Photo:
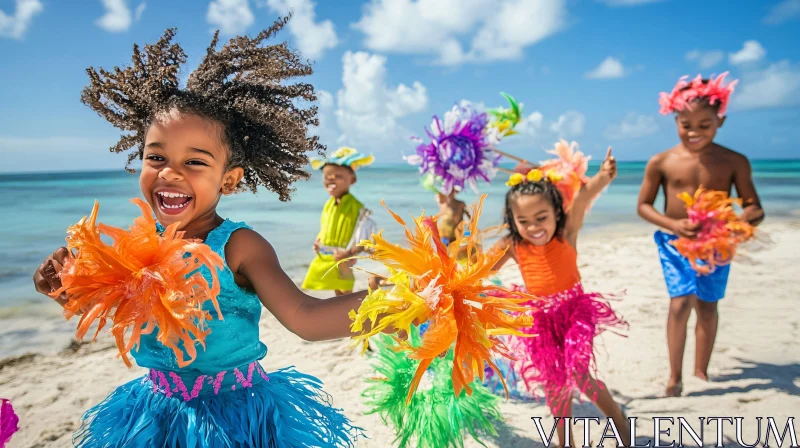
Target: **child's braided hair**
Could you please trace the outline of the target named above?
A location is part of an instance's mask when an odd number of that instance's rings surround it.
[[[228,165],[242,167],[245,174],[240,185],[254,192],[261,185],[278,194],[281,201],[287,201],[292,191],[291,184],[299,179],[310,177],[303,169],[309,162],[307,154],[312,151],[322,154],[325,149],[316,136],[308,136],[308,127],[318,125],[317,106],[302,107],[299,103],[316,101],[313,85],[305,83],[284,84],[285,80],[312,74],[312,68],[284,43],[262,46],[263,42],[277,34],[289,20],[289,15],[276,21],[271,27],[253,38],[235,37],[217,51],[219,31],[215,34],[204,58],[182,89],[179,84],[179,70],[187,57],[180,45],[171,42],[177,30],[169,28],[157,43],[145,46],[143,51],[135,44],[133,49],[132,66],[121,69],[116,66],[112,72],[102,69],[87,68],[91,83],[82,91],[81,101],[126,134],[110,150],[117,153],[134,150],[128,157],[127,170],[133,160],[142,159],[146,132],[153,120],[171,111],[194,114],[220,123],[224,129],[223,141],[229,150]]]

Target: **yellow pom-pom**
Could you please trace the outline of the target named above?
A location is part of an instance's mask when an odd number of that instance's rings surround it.
[[[517,185],[523,182],[524,178],[522,174],[518,173],[514,173],[516,174],[511,175],[509,179],[506,183],[507,186],[512,187]]]
[[[547,175],[548,180],[552,183],[557,183],[563,180],[563,176],[560,174],[552,170],[548,170]]]
[[[534,169],[530,171],[529,171],[527,175],[527,180],[530,182],[538,182],[542,180],[543,176],[542,171],[538,169]]]

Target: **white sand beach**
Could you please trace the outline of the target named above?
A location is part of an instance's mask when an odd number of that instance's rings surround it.
[[[684,417],[692,421],[709,416],[739,416],[755,426],[755,417],[771,416],[784,421],[800,409],[800,314],[796,310],[800,287],[797,277],[800,263],[800,221],[767,221],[761,229],[773,239],[771,247],[749,254],[751,261],[734,264],[726,298],[720,304],[720,327],[710,369],[711,382],[703,382],[692,377],[694,353],[694,317],[691,321],[684,366],[686,374],[683,397],[661,398],[668,372],[665,326],[668,300],[650,227],[640,226],[603,230],[584,237],[579,243],[580,265],[586,289],[612,293],[626,290],[623,300],[612,304],[631,325],[627,338],[606,333],[599,341],[599,373],[630,417],[639,417],[640,437],[652,433],[651,417]],[[144,374],[143,368],[125,369],[108,340],[65,350],[55,355],[30,354],[0,361],[0,396],[11,399],[20,417],[20,430],[13,438],[9,447],[67,447],[83,411],[102,400],[115,386]],[[306,343],[283,328],[273,317],[265,313],[261,323],[261,337],[270,349],[263,363],[266,370],[293,365],[299,370],[321,378],[334,403],[367,432],[369,439],[359,441],[358,447],[390,447],[394,432],[376,415],[369,415],[360,395],[371,372],[369,360],[343,340],[320,343]],[[543,416],[546,429],[553,423],[543,402],[502,401],[500,407],[504,420],[496,424],[500,438],[486,438],[487,446],[507,448],[541,446],[541,440],[530,417]],[[576,405],[576,416],[601,417],[590,403]],[[519,282],[515,265],[502,270],[504,282]],[[601,428],[595,427],[591,434],[595,443],[601,437]],[[469,439],[468,447],[481,446]],[[745,438],[755,438],[746,428]],[[360,287],[365,285],[365,278],[359,278]]]

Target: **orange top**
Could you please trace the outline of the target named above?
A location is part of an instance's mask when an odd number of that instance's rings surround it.
[[[540,296],[547,296],[559,293],[570,289],[581,280],[577,265],[577,252],[566,240],[556,237],[543,246],[535,246],[529,243],[524,242],[514,245],[515,254],[522,276],[529,293]]]

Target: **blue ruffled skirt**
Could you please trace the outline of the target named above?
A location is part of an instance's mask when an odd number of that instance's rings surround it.
[[[181,388],[152,374],[117,387],[103,402],[85,412],[81,427],[74,436],[75,447],[124,447],[129,448],[154,447],[207,448],[251,447],[285,448],[293,447],[351,447],[362,430],[354,426],[339,410],[331,407],[329,397],[321,388],[322,384],[319,379],[288,367],[265,375],[258,365],[258,374],[248,381],[245,387],[230,387],[226,384],[220,393],[220,382],[215,387],[205,387],[204,378],[180,379]],[[174,379],[179,378],[173,373],[168,374]],[[211,376],[207,385],[212,385]]]

